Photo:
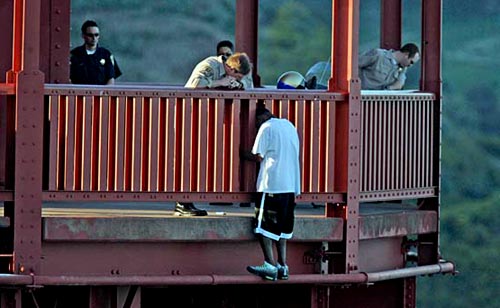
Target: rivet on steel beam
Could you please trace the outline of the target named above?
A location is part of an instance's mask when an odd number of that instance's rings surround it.
[[[56,45],[55,43],[55,48],[58,49],[62,48],[61,47],[61,46],[58,42]]]

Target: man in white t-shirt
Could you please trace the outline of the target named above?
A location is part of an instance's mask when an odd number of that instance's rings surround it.
[[[292,237],[294,222],[295,198],[300,192],[299,140],[296,128],[288,120],[275,118],[271,112],[263,107],[258,107],[256,113],[256,118],[259,129],[251,152],[244,152],[243,157],[248,160],[260,162],[260,169],[257,181],[257,188],[258,196],[255,207],[255,227],[254,231],[258,236],[265,260],[262,266],[248,266],[246,270],[267,280],[288,279],[288,267],[286,263],[286,241]],[[273,252],[273,243],[277,245],[278,259],[275,263]]]

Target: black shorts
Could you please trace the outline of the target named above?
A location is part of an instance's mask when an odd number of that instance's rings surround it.
[[[278,194],[262,193],[258,193],[255,208],[255,227],[254,232],[277,241],[282,238],[285,239],[290,239],[293,234],[294,221],[295,199],[294,193],[282,193]]]

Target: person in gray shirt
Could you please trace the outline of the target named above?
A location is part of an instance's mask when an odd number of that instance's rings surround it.
[[[406,78],[406,70],[420,59],[420,55],[418,47],[412,43],[408,43],[398,50],[372,49],[360,55],[358,64],[359,70],[359,77],[361,81],[361,88],[365,90],[401,90],[405,84]]]

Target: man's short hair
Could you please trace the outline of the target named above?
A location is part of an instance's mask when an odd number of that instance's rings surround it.
[[[411,58],[415,56],[415,54],[419,53],[419,49],[416,44],[410,43],[408,43],[401,47],[400,51],[403,53],[408,53],[408,57]]]
[[[95,21],[91,20],[86,20],[83,24],[81,28],[82,35],[83,34],[85,34],[87,30],[88,27],[98,27],[97,23]]]
[[[232,55],[227,59],[226,64],[231,68],[244,75],[248,74],[251,71],[252,67],[249,57],[246,53],[239,53],[239,52]]]
[[[222,47],[227,47],[232,50],[233,50],[234,46],[232,42],[228,40],[224,40],[219,42],[218,43],[216,49],[216,53],[218,53],[219,49]]]

